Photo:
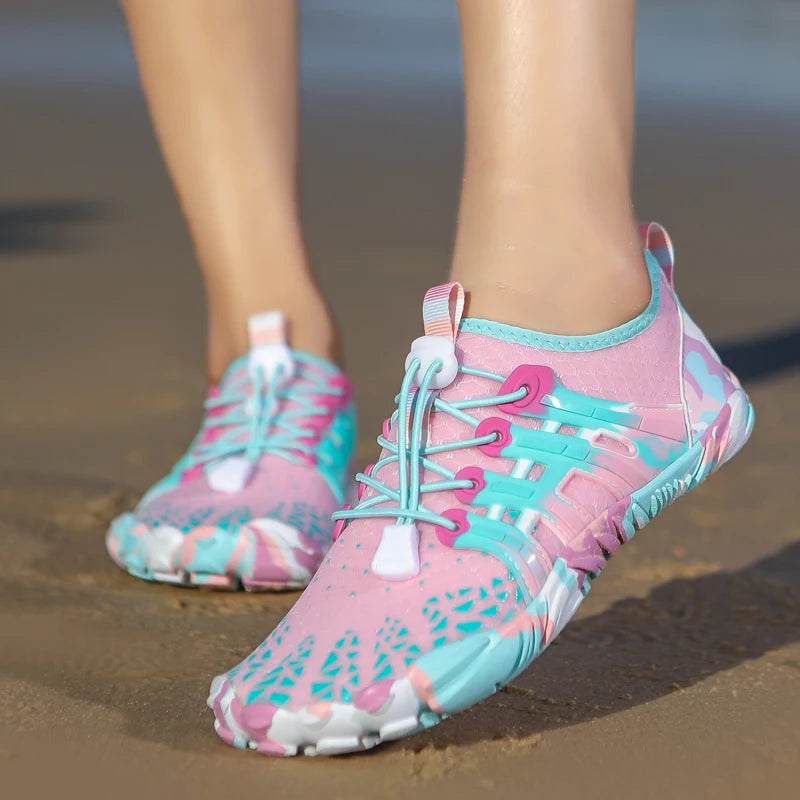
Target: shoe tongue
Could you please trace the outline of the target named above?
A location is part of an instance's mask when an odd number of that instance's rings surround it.
[[[266,311],[251,316],[248,320],[248,330],[250,345],[248,357],[248,368],[251,379],[255,380],[259,371],[262,375],[263,379],[270,383],[277,381],[285,385],[295,374],[295,363],[287,339],[287,322],[281,311]]]
[[[237,385],[246,398],[247,413],[251,415],[256,404],[253,394],[260,383],[262,393],[265,386],[276,383],[285,384],[295,376],[295,363],[287,341],[287,327],[284,315],[279,311],[266,311],[251,316],[248,320],[248,331],[250,347],[248,354],[234,362],[223,377],[216,395],[231,385]],[[210,487],[215,491],[232,494],[242,491],[248,484],[255,469],[255,463],[243,455],[234,455],[223,459],[209,468],[206,476]],[[244,430],[237,439],[243,443],[247,443],[248,435]],[[224,414],[225,409],[220,407],[213,413]],[[250,379],[243,382],[245,377]]]

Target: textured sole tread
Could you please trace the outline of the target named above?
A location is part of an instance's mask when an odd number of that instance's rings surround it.
[[[233,592],[240,591],[255,592],[284,592],[302,590],[311,578],[311,573],[301,578],[290,578],[277,581],[257,580],[242,575],[229,573],[222,570],[218,572],[204,571],[191,571],[179,568],[167,569],[156,569],[145,566],[135,566],[126,562],[123,557],[119,556],[108,543],[109,538],[118,535],[113,529],[122,517],[114,521],[107,534],[107,549],[114,563],[130,575],[143,580],[188,588]],[[151,531],[144,535],[156,539]],[[165,559],[160,559],[161,564]]]

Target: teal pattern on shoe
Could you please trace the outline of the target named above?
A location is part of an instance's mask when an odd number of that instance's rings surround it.
[[[146,493],[136,510],[114,519],[107,535],[107,548],[114,561],[137,577],[170,583],[228,589],[268,590],[304,587],[330,546],[333,523],[329,516],[344,501],[356,432],[350,384],[337,367],[315,356],[288,348],[283,317],[272,311],[250,319],[251,352],[231,364],[218,386],[209,389],[202,426],[187,452],[166,477]]]
[[[422,306],[426,334],[413,342],[394,411],[377,440],[382,451],[375,464],[358,474],[358,503],[336,512],[335,542],[308,587],[284,621],[248,658],[213,681],[209,698],[218,735],[229,744],[272,755],[331,754],[360,750],[422,730],[490,695],[521,672],[549,645],[576,611],[609,558],[668,505],[730,459],[747,442],[754,416],[745,392],[680,305],[673,290],[672,248],[662,227],[650,224],[643,229],[653,299],[647,312],[632,323],[596,337],[553,337],[493,323],[461,321],[464,293],[458,283],[430,289]],[[301,650],[303,667],[275,699],[257,689],[265,681],[277,682]]]

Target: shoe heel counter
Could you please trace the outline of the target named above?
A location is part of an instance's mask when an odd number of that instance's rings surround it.
[[[690,438],[692,442],[698,441],[718,416],[733,394],[742,390],[739,381],[722,363],[716,351],[682,306],[679,304],[683,330],[683,359],[682,370],[683,392]]]

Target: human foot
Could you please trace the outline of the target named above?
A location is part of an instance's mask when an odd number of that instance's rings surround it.
[[[736,453],[749,436],[754,416],[746,395],[680,305],[672,287],[672,250],[664,231],[654,224],[644,229],[653,299],[644,312],[624,326],[590,337],[553,337],[476,318],[459,321],[464,294],[457,283],[429,291],[423,310],[427,337],[414,343],[396,412],[378,440],[384,450],[378,463],[362,475],[358,506],[339,513],[336,541],[310,585],[277,629],[241,664],[214,680],[209,699],[218,733],[227,743],[271,754],[331,754],[358,750],[411,734],[485,698],[524,669],[549,644],[575,612],[608,558],[674,499],[691,489]]]
[[[121,515],[112,522],[105,541],[113,561],[136,577],[162,582],[227,589],[268,590],[301,587],[307,583],[331,543],[331,513],[342,504],[356,434],[349,381],[334,365],[308,354],[290,349],[286,343],[284,319],[277,311],[250,317],[250,353],[231,363],[219,384],[208,391],[202,428],[186,453],[167,476],[148,491],[134,512]]]

